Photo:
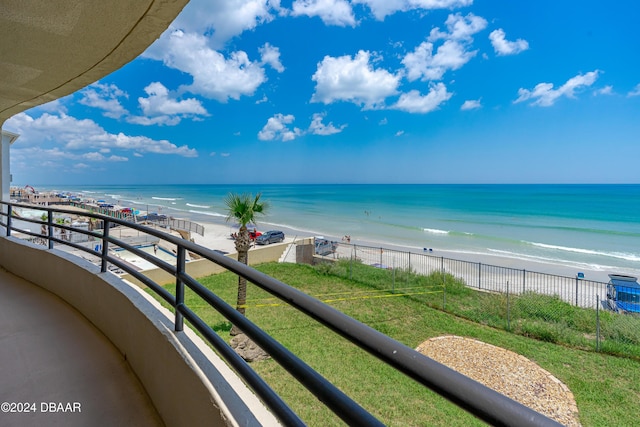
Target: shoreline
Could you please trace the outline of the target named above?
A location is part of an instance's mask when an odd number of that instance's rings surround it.
[[[571,259],[550,257],[546,258],[526,255],[515,252],[491,253],[493,249],[489,247],[466,248],[446,245],[446,249],[437,246],[445,241],[437,238],[425,238],[425,244],[433,245],[432,249],[417,247],[415,239],[403,241],[403,235],[386,236],[394,241],[383,241],[379,238],[357,235],[359,227],[353,222],[355,235],[351,233],[351,244],[393,250],[401,252],[426,255],[471,263],[479,263],[487,265],[575,278],[579,272],[584,274],[584,279],[608,283],[608,274],[624,274],[639,277],[640,269],[634,265],[617,268],[603,264],[590,264],[575,256]],[[156,203],[144,203],[139,200],[128,200],[121,196],[108,194],[119,207],[123,200],[139,207],[156,208],[159,213],[178,219],[186,219],[205,226],[205,237],[192,232],[191,236],[196,243],[210,249],[215,249],[227,252],[235,252],[235,245],[229,234],[237,230],[233,221],[227,223],[224,215],[217,213],[213,214],[196,210],[208,206],[186,203],[191,209],[187,210],[161,203],[166,199],[152,197]],[[273,217],[268,221],[258,221],[258,230],[263,231],[275,229],[283,231],[288,242],[296,238],[312,237],[323,234],[306,225],[287,226]],[[323,237],[340,243],[343,237],[326,233]]]
[[[460,261],[528,271],[573,278],[579,272],[583,273],[585,280],[608,283],[608,274],[628,274],[638,276],[640,272],[628,271],[604,271],[585,267],[581,268],[549,262],[519,259],[496,255],[471,253],[452,250],[440,250],[435,248],[428,252],[418,251],[413,248],[399,244],[374,242],[365,238],[351,238],[351,245],[358,245],[412,253],[418,255],[425,255]],[[205,230],[204,237],[192,232],[192,237],[195,243],[208,248],[231,252],[235,252],[235,245],[229,234],[236,229],[231,225],[223,222],[209,221],[201,221],[197,218],[192,217],[191,220],[204,226]],[[313,232],[297,230],[285,226],[271,227],[267,224],[258,222],[258,231],[265,231],[278,228],[285,233],[285,242],[293,242],[293,240],[316,236]],[[343,243],[340,238],[333,236],[322,236],[328,239]]]

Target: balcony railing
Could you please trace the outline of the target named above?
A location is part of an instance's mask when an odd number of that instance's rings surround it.
[[[317,300],[277,280],[222,254],[188,241],[151,228],[99,214],[4,202],[0,200],[0,224],[9,236],[18,232],[35,239],[42,239],[50,250],[56,244],[65,245],[98,257],[103,274],[112,265],[130,274],[152,290],[173,307],[175,315],[175,331],[182,331],[185,317],[220,354],[285,426],[301,426],[305,424],[252,368],[184,302],[185,285],[249,337],[348,425],[371,426],[385,425],[273,338],[188,274],[185,269],[186,253],[195,253],[246,279],[335,332],[414,380],[436,392],[487,423],[502,426],[560,426],[557,422],[437,362]],[[177,255],[175,266],[110,235],[113,224],[154,236],[175,245]],[[119,247],[155,265],[175,277],[175,295],[150,279],[131,265],[110,252],[110,244]],[[102,221],[104,225],[102,232],[84,230],[54,222],[54,215],[77,215]],[[14,227],[14,208],[42,210],[46,215],[41,218],[19,218],[42,228],[40,233]],[[101,243],[87,246],[67,238],[72,233],[80,233]]]

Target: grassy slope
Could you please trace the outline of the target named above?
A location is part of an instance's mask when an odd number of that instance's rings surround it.
[[[582,424],[586,426],[614,425],[619,426],[636,424],[640,398],[640,361],[568,348],[515,335],[471,322],[427,307],[415,299],[406,297],[378,298],[356,298],[372,294],[358,292],[370,289],[364,284],[321,274],[310,266],[286,264],[266,264],[258,267],[261,271],[322,300],[332,300],[332,306],[407,345],[414,348],[423,341],[436,336],[450,334],[475,338],[517,352],[534,361],[565,383],[575,395]],[[452,404],[393,370],[288,306],[282,305],[265,292],[249,284],[247,316],[388,425],[432,425],[465,426],[483,424]],[[338,420],[272,360],[252,365],[309,425],[341,425]],[[187,303],[221,335],[227,339],[230,324],[188,291]],[[225,273],[200,280],[229,303],[235,303],[237,278],[233,274]]]

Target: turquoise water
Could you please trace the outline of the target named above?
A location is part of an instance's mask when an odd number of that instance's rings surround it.
[[[271,205],[270,214],[258,223],[263,228],[287,227],[300,235],[315,234],[338,239],[349,234],[353,242],[390,243],[421,251],[425,248],[459,251],[465,253],[498,255],[516,259],[545,261],[605,271],[640,271],[640,185],[171,185],[153,186],[104,186],[55,188],[60,191],[83,192],[85,196],[111,201],[137,209],[155,211],[177,217],[190,217],[195,220],[225,223],[224,196],[230,192],[260,192]]]

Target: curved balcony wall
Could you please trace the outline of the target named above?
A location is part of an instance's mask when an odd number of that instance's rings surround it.
[[[172,314],[145,292],[109,273],[100,273],[99,268],[83,259],[55,249],[48,249],[11,237],[1,237],[0,242],[0,267],[57,295],[81,313],[114,344],[126,360],[143,385],[165,424],[169,426],[196,425],[279,425],[276,420],[217,355],[192,331],[185,327],[184,332],[174,332]]]

